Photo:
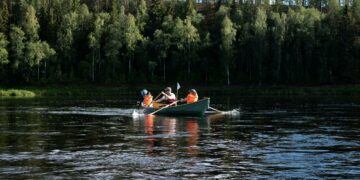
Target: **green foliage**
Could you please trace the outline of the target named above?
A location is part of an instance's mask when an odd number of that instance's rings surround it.
[[[166,60],[169,56],[170,52],[169,52],[173,42],[172,41],[172,37],[173,29],[175,25],[175,23],[172,16],[170,15],[169,15],[164,18],[164,21],[161,29],[157,29],[154,33],[154,43],[153,41],[154,46],[157,51],[158,55],[156,58],[161,62],[158,63],[162,64],[162,71],[163,81],[167,80],[166,79]]]
[[[163,0],[152,0],[150,5],[149,12],[149,25],[147,29],[148,33],[148,34],[152,34],[156,31],[155,30],[159,28],[163,22],[163,19],[166,15],[166,11],[165,9]],[[170,13],[169,15],[171,15]]]
[[[360,20],[360,0],[353,0],[352,10],[353,14],[353,15],[355,19],[359,24]]]
[[[177,51],[177,55],[180,59],[178,60],[180,65],[185,63],[188,67],[183,69],[187,69],[188,78],[190,77],[191,73],[191,65],[197,58],[197,52],[199,48],[200,37],[198,33],[198,30],[193,26],[191,18],[188,16],[184,21],[179,18],[178,17],[175,21],[175,25],[171,35]]]
[[[94,30],[89,35],[89,46],[92,50],[92,81],[95,81],[95,65],[99,63],[101,60],[101,51],[102,39],[106,30],[106,25],[110,19],[110,15],[107,13],[100,13],[95,15]]]
[[[109,25],[108,23],[107,31],[105,36],[106,41],[104,51],[107,63],[107,68],[106,76],[114,80],[119,80],[121,76],[118,76],[123,73],[123,69],[121,67],[117,67],[117,64],[121,63],[120,58],[121,51],[124,46],[124,41],[125,23],[127,19],[127,17],[125,13],[125,9],[122,5],[119,10],[117,6],[118,5],[114,4],[113,3],[113,8],[111,14],[111,19]]]
[[[140,0],[139,4],[136,10],[136,18],[138,27],[141,32],[144,31],[145,26],[149,18],[147,5],[145,0]]]
[[[74,37],[74,31],[78,28],[77,19],[78,15],[76,12],[72,12],[70,13],[65,15],[62,20],[60,27],[61,28],[59,32],[58,33],[58,39],[59,47],[65,54],[69,55],[71,54],[67,51],[70,51],[73,43]]]
[[[127,17],[126,24],[124,40],[125,40],[126,48],[127,51],[126,54],[128,58],[129,62],[129,73],[131,73],[132,69],[132,64],[134,53],[137,47],[139,42],[143,40],[143,37],[139,29],[137,25],[136,27],[136,22],[135,17],[131,14],[130,13]]]
[[[233,48],[234,40],[235,42],[236,31],[233,26],[233,24],[229,17],[227,16],[226,15],[222,23],[221,33],[221,37],[222,41],[220,47],[224,52],[232,51],[230,50]]]
[[[198,25],[199,25],[204,18],[204,16],[200,13],[198,13],[195,7],[195,3],[196,4],[194,0],[186,0],[185,4],[186,10],[186,14],[185,12],[186,16],[185,15],[186,19],[190,19],[191,20],[193,24]]]
[[[163,82],[178,81],[186,81],[190,83],[205,83],[228,84],[253,83],[257,84],[306,83],[358,83],[360,75],[360,0],[354,0],[352,4],[340,7],[338,0],[322,1],[309,1],[310,8],[301,6],[305,1],[277,1],[273,6],[267,1],[225,1],[197,3],[193,0],[180,1],[176,0],[167,1],[163,0],[88,1],[78,0],[17,0],[17,1],[0,1],[0,57],[1,69],[0,80],[18,84],[26,82],[78,82],[91,81],[95,82],[138,83],[153,82],[162,78]],[[287,6],[283,2],[292,4]]]
[[[330,13],[338,12],[340,8],[339,1],[337,0],[329,0],[329,8],[328,6],[329,10]]]
[[[262,8],[258,7],[256,13],[256,17],[253,25],[254,31],[253,45],[253,49],[257,49],[256,50],[253,55],[255,64],[255,76],[258,82],[260,83],[265,80],[264,65],[264,60],[266,56],[267,47],[267,43],[265,39],[266,38],[267,28],[267,16],[266,11]]]
[[[4,90],[0,89],[0,97],[27,97],[25,98],[30,97],[34,97],[37,95],[34,92],[26,90],[20,90],[14,89]]]
[[[9,14],[7,2],[6,1],[2,1],[0,4],[0,32],[6,32],[8,27]]]
[[[133,52],[135,49],[138,42],[139,41],[143,40],[143,37],[139,29],[136,25],[136,21],[134,16],[131,14],[130,13],[127,17],[125,28],[125,39],[126,47],[129,53],[133,53]]]
[[[18,68],[20,64],[24,62],[24,58],[25,40],[25,34],[21,29],[21,28],[14,26],[12,26],[10,34],[10,47],[12,59],[12,66],[15,70],[16,69]]]
[[[221,56],[221,61],[223,64],[225,68],[225,72],[227,77],[227,84],[230,85],[230,69],[229,69],[234,58],[233,56],[234,54],[234,44],[236,36],[236,30],[234,27],[232,22],[228,16],[226,15],[223,20],[222,22],[221,29],[221,42],[220,47],[222,55]]]
[[[6,39],[5,35],[2,33],[0,33],[0,65],[3,64],[7,64],[9,62],[8,59],[8,53],[7,49],[8,41]]]
[[[23,22],[22,21],[22,26],[28,40],[31,41],[37,40],[39,38],[38,33],[39,27],[40,27],[37,19],[35,9],[30,5],[29,4],[26,8],[26,10]]]
[[[27,49],[26,60],[28,61],[27,64],[31,67],[37,65],[39,65],[41,62],[42,61],[54,55],[55,55],[55,50],[49,47],[49,45],[45,42],[38,41],[34,42],[29,42],[27,45]]]
[[[67,73],[69,79],[73,78],[74,69],[73,69],[74,39],[75,33],[78,28],[78,20],[77,22],[78,14],[75,12],[71,12],[69,13],[64,15],[62,19],[61,20],[60,29],[57,33],[57,44],[58,50],[62,56],[60,57],[64,60],[63,65],[60,73]]]
[[[206,94],[214,93],[218,95],[231,96],[235,93],[247,96],[295,96],[304,97],[314,95],[324,95],[355,96],[360,93],[360,87],[356,84],[351,86],[301,86],[277,86],[259,87],[237,86],[198,86],[197,90]],[[109,96],[116,97],[131,94],[138,91],[138,87],[133,88],[126,86],[98,86],[74,85],[68,86],[57,86],[35,87],[28,87],[24,89],[8,89],[0,88],[0,99],[9,97],[11,98],[50,97],[76,97],[83,96],[100,97],[104,96],[109,97]],[[151,87],[160,90],[163,88],[163,84],[159,86],[153,86]]]
[[[221,5],[219,9],[216,13],[217,22],[221,24],[225,17],[226,16],[228,16],[230,11],[229,7],[228,7]]]
[[[101,13],[103,14],[96,14],[94,25],[94,30],[89,35],[89,47],[92,48],[96,49],[100,48],[101,38],[102,34],[103,34],[105,22],[108,18],[109,17],[108,14]]]
[[[273,11],[270,15],[269,20],[269,25],[268,29],[270,37],[271,37],[269,41],[270,45],[270,56],[272,63],[270,64],[271,70],[270,75],[276,82],[280,82],[280,74],[282,58],[282,47],[284,43],[286,30],[286,26],[287,18],[286,14],[274,13]]]
[[[78,21],[79,21],[81,26],[86,26],[87,24],[85,23],[89,23],[91,16],[91,14],[89,10],[87,5],[85,4],[81,4],[76,10],[77,14],[79,14]]]
[[[267,17],[266,13],[262,8],[258,8],[257,11],[256,18],[254,24],[255,36],[261,37],[265,35],[267,28]]]

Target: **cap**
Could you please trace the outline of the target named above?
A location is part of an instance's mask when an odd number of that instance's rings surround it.
[[[145,89],[144,88],[141,92],[141,95],[144,96],[148,94],[148,91]]]
[[[190,89],[189,92],[192,92],[197,94],[196,90],[194,89]]]

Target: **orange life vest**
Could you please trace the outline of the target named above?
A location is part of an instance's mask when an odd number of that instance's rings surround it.
[[[198,97],[197,94],[189,93],[187,96],[186,100],[188,104],[191,103],[197,102],[198,101]]]
[[[146,95],[142,98],[144,98],[143,103],[143,105],[148,106],[149,106],[153,99],[154,98],[150,95]]]

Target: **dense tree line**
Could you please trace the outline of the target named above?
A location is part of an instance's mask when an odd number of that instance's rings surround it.
[[[238,1],[232,0],[215,2],[206,0],[199,4],[194,0],[52,0],[1,0],[0,5],[0,82],[16,84],[40,82],[44,83],[63,82],[130,83],[159,83],[173,81],[193,83],[228,84],[254,83],[259,84],[336,83],[360,83],[360,0],[346,1],[341,7],[338,0],[302,1],[278,1],[270,5],[268,1]]]

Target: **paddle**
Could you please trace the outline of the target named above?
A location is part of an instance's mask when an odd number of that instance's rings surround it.
[[[219,113],[223,113],[223,111],[221,111],[212,107],[209,107],[209,109],[213,110]]]
[[[163,107],[151,113],[148,114],[151,115],[152,115],[164,109],[169,107],[169,106],[173,105],[179,101],[174,101],[174,102]]]
[[[148,107],[155,101],[159,98],[162,93],[160,93],[155,97],[156,98],[152,100],[148,106],[145,107]]]
[[[161,92],[152,100],[155,101],[159,98],[162,93]]]
[[[178,99],[178,92],[181,87],[179,83],[177,81],[177,89],[176,87],[177,90],[176,95],[176,99]]]

